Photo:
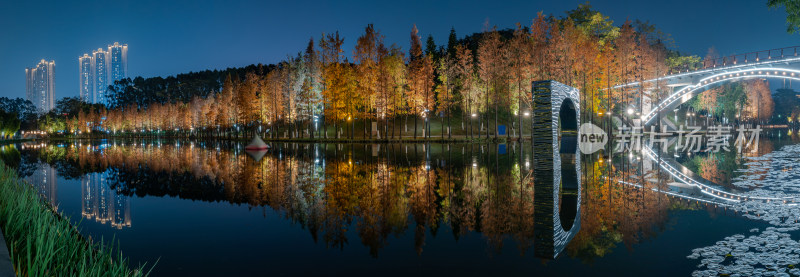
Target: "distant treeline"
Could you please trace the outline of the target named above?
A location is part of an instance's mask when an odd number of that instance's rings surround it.
[[[224,79],[228,76],[243,77],[250,73],[257,73],[262,75],[276,67],[275,65],[254,65],[243,67],[229,68],[222,70],[208,70],[179,74],[174,76],[145,78],[141,77],[129,78],[116,81],[108,89],[109,108],[123,107],[132,104],[142,107],[146,107],[152,103],[185,103],[191,101],[196,96],[204,98],[212,93],[221,91]]]

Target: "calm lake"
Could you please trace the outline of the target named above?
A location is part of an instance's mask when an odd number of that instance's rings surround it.
[[[564,177],[561,189],[537,190],[531,144],[320,144],[274,143],[268,152],[246,153],[241,144],[179,141],[95,140],[16,144],[3,147],[3,159],[34,185],[62,213],[70,217],[87,237],[115,240],[132,263],[157,263],[153,276],[327,276],[360,275],[560,276],[565,275],[620,276],[677,276],[723,274],[797,274],[800,233],[795,195],[800,195],[800,138],[784,129],[763,133],[756,151],[682,154],[659,154],[660,150],[627,151],[622,153],[581,155],[559,173],[577,172],[577,177]]]

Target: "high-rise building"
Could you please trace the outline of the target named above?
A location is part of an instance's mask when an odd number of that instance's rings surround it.
[[[127,77],[127,52],[128,48],[127,44],[120,45],[120,44],[116,42],[112,45],[108,45],[108,49],[110,69],[110,74],[111,82],[123,79]]]
[[[103,48],[99,48],[92,52],[93,65],[91,71],[93,74],[94,85],[95,89],[92,95],[91,99],[91,103],[105,103],[105,93],[107,89],[108,83],[108,72],[107,60],[108,52],[102,49]]]
[[[91,103],[107,103],[107,88],[116,81],[127,77],[127,45],[116,42],[112,45],[108,45],[108,49],[99,48],[90,54],[85,54],[79,58],[80,71],[79,75],[81,87],[81,98],[85,101]]]
[[[93,62],[92,56],[85,54],[79,58],[79,71],[80,75],[79,92],[80,98],[84,101],[88,103],[94,102],[92,96],[93,98],[94,86],[94,81],[92,72]]]
[[[40,113],[48,112],[54,107],[55,97],[55,65],[54,61],[47,61],[42,59],[37,66],[25,69],[26,77],[26,96],[35,106]]]

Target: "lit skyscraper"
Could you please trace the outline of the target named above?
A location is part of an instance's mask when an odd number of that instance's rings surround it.
[[[111,83],[115,81],[123,79],[127,77],[127,52],[128,48],[127,44],[120,45],[119,43],[115,42],[114,44],[108,46],[108,53],[111,57],[109,58]]]
[[[94,77],[93,77],[95,84],[95,90],[91,98],[91,103],[105,103],[105,99],[104,97],[108,84],[108,71],[107,60],[108,52],[102,49],[103,48],[99,48],[92,52],[93,66],[92,72]]]
[[[85,54],[81,57],[79,57],[80,91],[79,89],[81,99],[86,102],[93,103],[94,81],[92,72],[93,62],[92,56]]]
[[[79,73],[81,98],[85,101],[91,103],[102,103],[106,104],[108,100],[106,94],[108,86],[113,84],[116,81],[127,77],[127,45],[116,42],[112,45],[108,45],[107,50],[99,48],[90,54],[85,54],[79,58],[80,75]]]
[[[55,65],[54,61],[47,61],[42,59],[36,67],[25,69],[26,77],[26,96],[35,106],[40,113],[48,112],[54,107],[55,97]]]

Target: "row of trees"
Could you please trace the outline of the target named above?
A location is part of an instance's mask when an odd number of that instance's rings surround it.
[[[416,26],[411,27],[409,51],[405,52],[396,44],[386,45],[383,35],[370,23],[348,57],[342,47],[344,40],[338,33],[324,34],[317,40],[311,39],[305,50],[275,65],[257,65],[244,68],[186,74],[179,77],[123,80],[110,87],[111,102],[108,109],[98,108],[70,116],[64,121],[68,132],[99,130],[110,132],[127,132],[165,130],[187,134],[229,134],[280,128],[289,137],[340,137],[344,133],[354,138],[357,120],[363,128],[362,137],[373,137],[368,124],[374,121],[383,137],[410,136],[408,121],[413,119],[413,136],[431,136],[431,121],[439,120],[442,136],[451,136],[451,122],[467,122],[470,128],[461,134],[475,135],[474,117],[480,126],[494,126],[477,134],[498,137],[500,125],[507,124],[520,131],[524,114],[531,111],[531,81],[552,79],[580,89],[582,93],[582,108],[590,121],[596,112],[611,111],[640,104],[647,98],[655,102],[660,96],[661,83],[651,83],[637,88],[611,89],[614,85],[650,79],[663,74],[671,68],[678,69],[695,64],[697,57],[687,58],[667,49],[669,38],[647,23],[627,21],[619,27],[587,4],[568,12],[565,17],[544,16],[541,12],[528,25],[518,24],[515,29],[498,30],[487,23],[484,31],[459,39],[452,29],[446,45],[437,45],[431,35],[423,43]],[[656,92],[648,95],[643,92],[652,89]]]

